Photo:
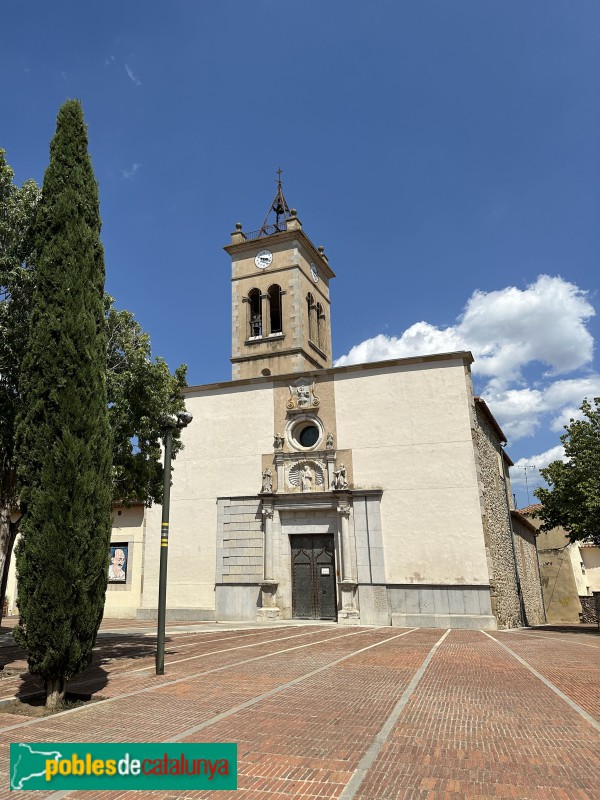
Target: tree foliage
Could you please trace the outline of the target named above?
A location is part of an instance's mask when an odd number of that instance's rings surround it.
[[[11,523],[11,514],[17,503],[17,484],[14,466],[14,448],[15,418],[19,403],[18,385],[20,365],[23,359],[34,278],[32,264],[33,247],[31,233],[35,212],[40,196],[39,188],[32,179],[19,187],[14,184],[14,175],[5,158],[5,151],[0,148],[0,615],[5,591],[9,560],[17,530],[16,522]]]
[[[586,398],[581,407],[584,418],[579,420],[571,419],[570,424],[565,427],[566,433],[561,436],[567,461],[556,461],[540,471],[550,488],[540,488],[534,493],[543,505],[538,515],[543,521],[541,529],[547,531],[561,525],[568,533],[572,541],[589,539],[600,546],[600,398],[595,398],[592,404]]]
[[[181,390],[186,384],[184,364],[172,375],[163,359],[152,358],[150,339],[130,312],[115,309],[113,298],[104,295],[104,307],[108,352],[106,382],[113,447],[113,502],[161,502],[163,492],[160,419],[165,413],[172,414],[184,408]],[[20,186],[15,185],[13,172],[6,162],[4,150],[0,150],[0,616],[5,591],[12,548],[19,524],[10,520],[18,505],[18,486],[14,461],[15,417],[21,402],[19,391],[19,374],[25,353],[36,274],[36,257],[31,227],[42,192],[32,179]],[[181,448],[179,431],[174,431],[173,456]]]
[[[98,191],[87,149],[87,132],[79,102],[67,101],[58,113],[56,132],[50,147],[50,158],[33,227],[36,272],[26,349],[21,365],[19,387],[21,400],[16,429],[15,454],[21,488],[22,534],[16,551],[19,580],[19,624],[15,632],[17,640],[27,648],[29,670],[45,679],[48,706],[62,702],[68,679],[88,666],[104,606],[111,525],[112,452],[106,389],[107,350],[104,317],[104,260],[101,242]]]
[[[184,409],[182,390],[186,385],[186,368],[183,364],[171,375],[165,360],[158,358],[152,360],[149,335],[143,331],[130,312],[117,310],[111,306],[111,298],[107,297],[106,323],[109,343],[107,373],[109,412],[113,437],[113,500],[127,504],[135,501],[162,502],[163,472],[161,457],[161,421],[165,413],[173,414]],[[173,444],[173,455],[181,449],[180,432],[176,431]]]

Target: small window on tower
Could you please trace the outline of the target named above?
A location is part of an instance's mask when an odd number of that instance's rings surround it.
[[[325,316],[322,305],[319,302],[316,307],[317,338],[317,342],[316,342],[321,350],[325,351],[326,344],[325,320]]]
[[[282,333],[282,313],[281,290],[280,286],[275,284],[270,287],[268,291],[270,322],[270,334],[277,334]]]
[[[250,338],[254,338],[262,336],[262,324],[261,301],[260,289],[253,289],[248,293],[249,335]]]
[[[314,342],[316,342],[316,334],[317,336],[315,317],[316,309],[313,295],[309,293],[306,298],[307,304],[307,308],[309,328],[309,339]]]

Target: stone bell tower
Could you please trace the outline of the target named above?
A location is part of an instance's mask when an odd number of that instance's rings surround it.
[[[283,194],[280,169],[276,194],[261,229],[244,233],[242,223],[237,223],[229,244],[224,248],[232,258],[232,380],[307,371],[331,366],[331,328],[329,282],[334,276],[322,247],[315,247],[303,230],[295,208],[290,210]],[[274,223],[269,221],[272,211],[276,217]]]

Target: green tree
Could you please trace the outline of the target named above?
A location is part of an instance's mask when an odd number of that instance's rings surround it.
[[[36,274],[26,353],[21,364],[20,383],[21,407],[17,421],[16,442],[17,471],[21,482],[22,536],[17,547],[20,621],[14,635],[28,650],[29,671],[45,680],[47,707],[62,704],[68,679],[88,666],[104,606],[111,524],[112,452],[106,389],[107,342],[104,315],[104,266],[97,187],[87,149],[87,131],[79,101],[67,101],[60,109],[33,229],[36,266]]]
[[[182,365],[172,374],[163,358],[152,359],[150,339],[130,312],[116,310],[112,305],[112,298],[106,296],[107,311],[106,316],[108,347],[107,381],[110,423],[113,433],[113,501],[126,504],[136,501],[143,501],[149,505],[153,502],[162,503],[163,477],[161,434],[161,421],[165,413],[173,414],[184,409],[182,389],[186,386],[186,366]],[[181,448],[180,431],[175,430],[172,453],[174,458]]]
[[[539,488],[534,493],[543,505],[537,515],[544,521],[540,529],[547,531],[561,525],[569,534],[571,541],[588,539],[600,546],[600,398],[595,398],[592,404],[586,398],[580,407],[585,419],[578,420],[571,419],[570,424],[565,427],[566,433],[560,437],[565,449],[566,461],[556,461],[540,471],[550,488]]]
[[[20,366],[23,358],[33,284],[31,227],[40,195],[39,187],[31,180],[19,187],[14,184],[14,174],[6,162],[5,151],[0,148],[0,619],[5,592],[9,561],[18,525],[10,520],[17,503],[17,483],[14,465],[14,443],[15,421],[18,404],[18,385]]]
[[[113,446],[113,502],[127,503],[141,501],[149,505],[162,500],[161,416],[165,413],[172,414],[183,409],[182,388],[186,385],[184,364],[171,375],[164,359],[152,358],[150,339],[129,311],[117,311],[110,296],[104,295],[105,321],[108,344],[107,391]],[[39,187],[31,180],[19,187],[14,184],[14,173],[6,163],[4,151],[0,152],[0,619],[14,540],[18,530],[18,523],[10,520],[18,505],[18,486],[14,462],[15,419],[20,403],[18,377],[25,352],[35,280],[35,255],[33,247],[32,224],[41,194]],[[174,431],[173,456],[180,450],[180,432]]]

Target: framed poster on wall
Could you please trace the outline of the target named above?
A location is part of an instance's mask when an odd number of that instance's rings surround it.
[[[110,563],[108,573],[109,582],[114,583],[125,583],[127,576],[128,554],[128,543],[113,543],[110,547]]]

